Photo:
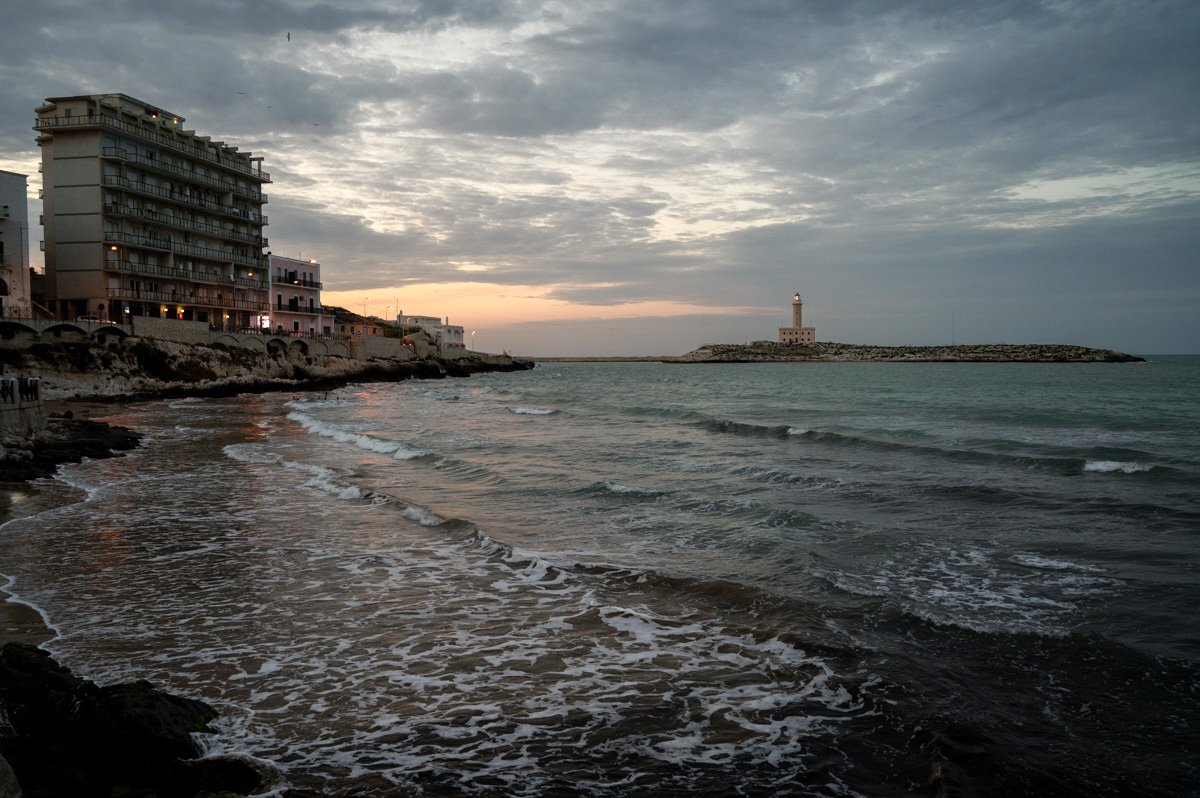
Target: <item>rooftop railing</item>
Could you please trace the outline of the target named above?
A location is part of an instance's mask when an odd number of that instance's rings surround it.
[[[218,155],[204,148],[188,144],[175,138],[105,114],[87,116],[71,117],[35,117],[34,130],[52,130],[60,128],[105,126],[146,139],[192,156],[202,158],[211,162],[252,177],[263,182],[272,182],[269,174],[233,158]]]

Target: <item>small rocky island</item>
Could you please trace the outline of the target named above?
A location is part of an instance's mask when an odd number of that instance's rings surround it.
[[[1116,351],[1069,345],[1028,344],[1022,345],[999,344],[943,346],[881,346],[846,344],[827,342],[797,343],[782,343],[762,340],[743,344],[707,344],[686,354],[666,361],[677,363],[835,362],[968,362],[1047,363],[1144,362],[1143,358]]]

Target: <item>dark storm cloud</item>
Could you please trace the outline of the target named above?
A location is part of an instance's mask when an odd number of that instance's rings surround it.
[[[0,154],[34,160],[32,110],[47,96],[119,90],[183,113],[194,128],[265,156],[273,174],[271,242],[318,253],[342,291],[416,281],[489,281],[503,285],[560,285],[553,297],[597,307],[666,299],[711,306],[774,307],[801,283],[844,323],[855,318],[866,332],[878,318],[918,340],[924,327],[896,319],[1001,295],[1028,310],[989,315],[989,335],[1016,339],[1031,329],[1048,296],[1063,304],[1080,290],[1096,305],[1088,312],[1057,309],[1063,333],[1106,329],[1093,319],[1116,314],[1121,292],[1139,292],[1133,273],[1150,274],[1137,297],[1164,297],[1172,328],[1156,337],[1146,321],[1147,346],[1200,346],[1200,324],[1179,309],[1194,282],[1196,241],[1186,222],[1200,216],[1200,6],[1190,2],[717,1],[545,4],[534,2],[335,2],[192,0],[47,1],[13,8],[1,33]]]

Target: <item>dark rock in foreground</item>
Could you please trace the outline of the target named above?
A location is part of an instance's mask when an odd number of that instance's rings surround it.
[[[192,797],[203,791],[246,795],[258,789],[263,777],[246,763],[232,759],[211,759],[190,763],[200,752],[191,734],[204,731],[217,712],[203,702],[163,693],[145,682],[102,687],[73,675],[41,649],[20,643],[8,643],[0,652],[0,754],[9,764],[26,798],[107,798],[118,795],[143,798]]]
[[[31,435],[5,439],[0,446],[0,481],[18,482],[52,475],[60,463],[79,462],[85,457],[96,459],[113,456],[114,452],[137,448],[141,437],[133,430],[85,419],[67,419],[51,418],[47,429],[39,431]]]

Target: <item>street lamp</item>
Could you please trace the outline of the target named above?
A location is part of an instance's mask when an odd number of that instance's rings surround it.
[[[474,350],[474,338],[476,333],[477,332],[473,330],[471,333],[471,348],[473,352]]]
[[[364,306],[363,315],[363,329],[362,333],[365,337],[366,333],[366,311],[367,303],[370,299],[370,297],[366,297],[363,302],[363,308]]]

